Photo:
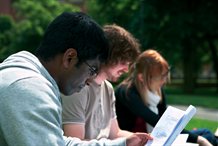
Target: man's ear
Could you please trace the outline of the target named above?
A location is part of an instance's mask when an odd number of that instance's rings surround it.
[[[78,60],[77,55],[77,51],[75,49],[71,48],[70,48],[68,49],[67,49],[63,56],[63,61],[64,67],[68,68],[68,67],[76,64]]]

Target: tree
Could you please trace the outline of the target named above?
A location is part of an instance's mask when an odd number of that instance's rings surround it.
[[[1,52],[5,52],[3,51],[10,45],[11,41],[11,36],[10,32],[11,30],[14,26],[14,22],[12,18],[8,16],[4,15],[0,16],[0,54],[1,55],[3,54]],[[0,56],[0,58],[3,57],[1,56]]]
[[[21,50],[27,50],[31,52],[37,48],[39,44],[45,29],[51,20],[64,11],[77,11],[81,10],[77,7],[70,4],[64,3],[54,0],[39,0],[35,1],[23,0],[14,0],[12,6],[16,13],[15,19],[16,23],[10,30],[9,32],[11,36],[9,45],[4,47],[4,48],[1,52],[1,57],[0,59],[2,60],[11,54],[17,52]]]
[[[184,90],[189,93],[193,92],[196,85],[196,80],[202,56],[206,54],[210,56],[213,54],[213,58],[214,67],[217,73],[217,53],[217,45],[214,43],[209,43],[208,36],[214,36],[212,42],[216,42],[218,39],[218,28],[217,30],[218,21],[216,18],[218,13],[218,9],[216,7],[218,3],[217,1],[196,0],[185,0],[181,1],[171,0],[141,0],[137,1],[125,0],[115,0],[111,1],[103,0],[98,0],[94,1],[92,0],[88,3],[89,8],[88,9],[91,15],[102,24],[109,23],[116,23],[124,27],[134,34],[141,42],[143,50],[151,47],[159,50],[170,63],[175,66],[182,61],[184,76]],[[205,49],[205,42],[210,44]],[[218,82],[218,75],[217,80]]]

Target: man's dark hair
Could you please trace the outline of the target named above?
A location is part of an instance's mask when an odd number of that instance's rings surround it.
[[[108,54],[108,42],[106,38],[102,29],[95,21],[85,14],[81,12],[64,12],[51,22],[46,31],[44,35],[40,45],[35,52],[37,56],[46,61],[50,60],[57,55],[63,53],[70,48],[74,48],[77,52],[78,58],[80,63],[88,60],[95,59],[98,55],[100,60],[104,62],[107,58]]]

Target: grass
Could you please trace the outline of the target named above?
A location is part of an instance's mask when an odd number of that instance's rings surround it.
[[[192,105],[204,107],[209,108],[213,108],[218,109],[218,94],[215,89],[211,88],[203,88],[195,90],[196,91],[192,94],[187,94],[183,93],[182,89],[177,87],[167,87],[165,91],[166,93],[166,97],[168,105],[169,104],[187,105],[193,104]]]
[[[218,109],[218,97],[213,96],[195,95],[189,95],[185,94],[181,95],[172,94],[168,94],[167,97],[167,103],[170,104],[186,105],[190,105],[191,104],[197,106],[209,108],[213,108]]]
[[[218,120],[217,122],[215,121],[205,120],[196,118],[192,118],[190,122],[187,124],[186,129],[188,130],[192,130],[194,128],[205,128],[209,129],[212,133],[214,133],[218,127]]]
[[[182,89],[177,87],[169,86],[165,88],[166,95],[166,99],[168,104],[183,105],[187,105],[187,106],[191,104],[195,106],[198,106],[207,108],[218,109],[218,94],[216,88],[199,88],[194,91],[195,92],[191,94],[187,94],[183,93]],[[191,130],[194,128],[206,128],[210,130],[214,133],[215,131],[218,127],[218,118],[217,121],[213,121],[202,119],[196,118],[192,118],[190,122],[187,124],[186,129]],[[217,115],[218,117],[218,112]]]

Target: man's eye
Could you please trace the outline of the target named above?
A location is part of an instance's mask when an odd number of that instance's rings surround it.
[[[97,68],[95,67],[91,67],[90,70],[90,76],[96,76],[97,74]]]

